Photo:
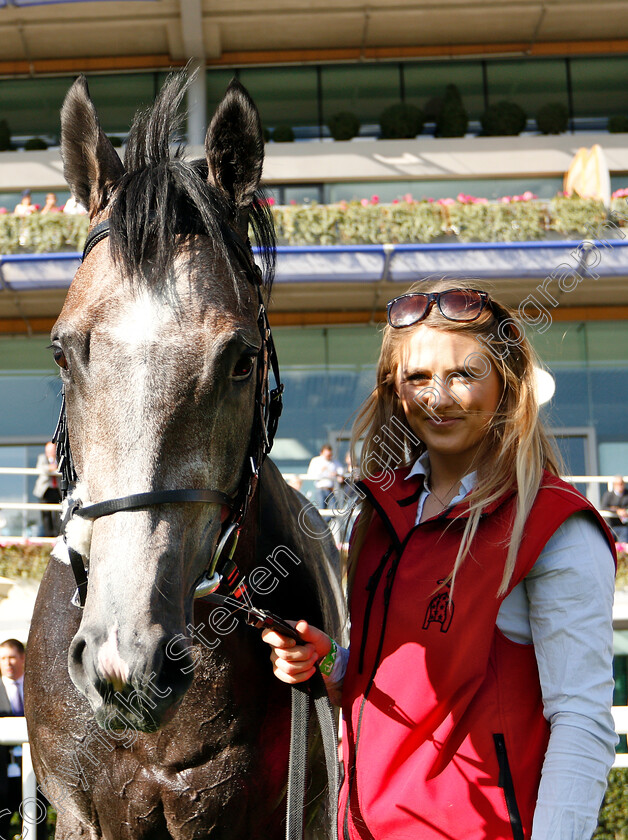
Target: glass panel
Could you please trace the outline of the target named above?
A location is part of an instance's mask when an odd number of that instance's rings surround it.
[[[491,61],[487,65],[489,103],[494,104],[502,100],[514,101],[523,108],[529,119],[534,119],[539,108],[547,103],[560,102],[568,107],[566,65],[564,59],[513,60]]]
[[[570,60],[572,86],[573,92],[574,116],[578,118],[607,117],[613,115],[628,115],[628,56],[613,56],[601,58],[574,58]]]
[[[0,536],[35,536],[42,535],[43,527],[40,511],[7,509],[2,507],[2,502],[35,502],[40,501],[33,496],[32,492],[36,478],[36,475],[6,475],[0,474]],[[36,466],[37,457],[43,450],[43,445],[7,446],[0,446],[0,467],[17,469],[32,468]]]
[[[296,203],[300,204],[304,203],[321,202],[323,190],[322,185],[309,185],[297,186],[286,186],[281,188],[282,196],[282,203],[287,204]]]
[[[619,471],[628,477],[628,441],[622,442],[602,442],[599,446],[599,467],[600,475],[614,475]],[[607,488],[602,487],[602,492]]]
[[[30,135],[44,137],[51,139],[58,139],[60,132],[60,109],[67,92],[72,83],[72,77],[59,77],[57,78],[17,79],[5,79],[0,81],[0,101],[2,105],[1,117],[7,120],[12,136]]]
[[[323,117],[325,124],[333,114],[343,111],[350,111],[358,116],[362,124],[378,125],[381,112],[390,105],[401,101],[399,64],[372,64],[360,65],[352,64],[339,66],[323,66],[321,70],[322,79]],[[410,102],[411,98],[406,95],[406,100]]]
[[[404,65],[404,76],[406,100],[419,105],[424,109],[430,101],[444,96],[446,86],[453,83],[457,86],[471,120],[478,120],[484,109],[483,83],[481,62],[465,62],[451,61],[449,62],[436,62],[408,63]]]
[[[59,382],[56,376],[45,377],[40,375],[13,376],[0,373],[0,406],[19,406],[19,410],[3,411],[0,417],[0,441],[8,438],[17,441],[27,441],[31,439],[48,440],[52,435],[56,426],[61,403]]]
[[[90,93],[98,112],[100,121],[105,132],[127,133],[137,110],[151,105],[154,100],[156,92],[156,75],[152,73],[129,73],[116,75],[96,75],[88,78]]]
[[[0,208],[3,207],[12,212],[21,199],[21,192],[10,192],[8,193],[0,193]],[[42,207],[45,202],[45,198],[49,191],[32,191],[31,193],[31,200],[33,204]],[[69,190],[58,190],[54,193],[57,199],[57,205],[60,209],[64,206],[70,196]]]
[[[318,114],[317,75],[315,66],[241,69],[238,78],[247,89],[257,105],[264,126],[270,129],[280,126],[307,127],[316,129],[314,133],[318,137]]]
[[[284,472],[305,472],[311,457],[318,453],[322,444],[328,441],[333,433],[350,429],[356,410],[372,388],[381,337],[377,327],[311,328],[304,329],[280,328],[273,331],[285,386],[284,409],[280,424],[277,451],[273,450],[273,458]]]
[[[33,372],[48,372],[56,374],[58,369],[54,363],[49,346],[50,342],[48,338],[40,337],[29,338],[22,336],[1,336],[0,341],[0,371],[5,372],[10,370],[14,371],[19,370]]]
[[[230,82],[236,75],[236,71],[232,69],[226,70],[221,69],[217,70],[208,70],[206,76],[206,84],[207,120],[210,121],[216,109],[218,104],[222,99]]]
[[[562,177],[550,178],[488,179],[470,179],[379,182],[375,181],[332,183],[323,185],[324,199],[325,203],[335,203],[342,200],[362,199],[377,195],[381,202],[390,202],[410,193],[415,199],[432,198],[436,200],[442,198],[455,198],[460,192],[493,200],[506,196],[519,195],[529,190],[540,198],[547,199],[553,198],[563,187]]]
[[[73,82],[73,76],[26,79],[8,79],[0,81],[0,100],[2,104],[2,117],[8,120],[12,136],[32,135],[58,141],[60,130],[60,109],[66,94]],[[88,77],[89,90],[97,108],[100,120],[105,132],[126,134],[137,109],[153,102],[156,91],[157,73],[126,73],[125,74],[95,75]]]

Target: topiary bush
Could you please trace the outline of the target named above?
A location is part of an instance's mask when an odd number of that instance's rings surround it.
[[[615,768],[609,773],[608,786],[600,812],[597,829],[593,836],[593,840],[628,840],[628,768]]]
[[[27,151],[36,150],[45,150],[48,148],[48,144],[42,138],[36,137],[32,137],[27,140],[24,145],[24,149]]]
[[[360,128],[360,122],[358,118],[354,113],[348,111],[344,111],[335,114],[330,118],[327,125],[334,140],[341,141],[347,141],[358,135]]]
[[[540,107],[536,115],[536,121],[538,130],[543,134],[550,135],[563,133],[568,130],[569,115],[567,107],[563,104],[559,102],[550,102]]]
[[[434,96],[427,101],[423,107],[425,120],[427,122],[436,122],[443,106],[443,96]]]
[[[275,128],[273,132],[272,137],[273,141],[278,143],[285,142],[293,142],[295,138],[294,132],[291,126],[284,125],[280,125]]]
[[[622,115],[615,115],[608,118],[607,129],[610,133],[624,133],[628,132],[628,116]]]
[[[0,119],[0,151],[4,151],[9,150],[12,148],[9,125],[6,119]]]
[[[504,100],[488,107],[481,117],[482,133],[485,136],[515,136],[521,133],[524,129],[526,125],[526,113],[520,106],[513,102]]]
[[[381,139],[410,139],[421,133],[424,123],[424,113],[419,107],[406,103],[398,103],[385,108],[380,117]]]
[[[451,137],[461,137],[465,135],[468,127],[469,118],[468,113],[464,107],[460,93],[456,85],[452,84],[447,86],[440,110],[437,116],[435,136],[444,138]]]

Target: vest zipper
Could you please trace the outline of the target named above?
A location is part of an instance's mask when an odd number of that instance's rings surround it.
[[[351,794],[356,775],[357,755],[361,730],[363,712],[378,669],[384,641],[391,594],[395,576],[401,557],[401,552],[399,552],[388,570],[386,584],[384,591],[384,612],[378,645],[372,671],[365,689],[359,712],[355,738],[353,762],[349,770],[348,788],[343,825],[343,840],[350,840],[348,823],[349,819]],[[394,548],[392,545],[380,562],[379,566],[369,581],[367,588],[372,587],[369,591],[369,597],[374,594],[386,564]],[[366,823],[362,820],[365,827]]]
[[[524,835],[521,820],[514,789],[514,785],[511,773],[505,741],[504,734],[498,733],[493,735],[499,770],[498,786],[503,789],[507,808],[514,840],[524,840]]]

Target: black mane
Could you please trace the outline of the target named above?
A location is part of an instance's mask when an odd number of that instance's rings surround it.
[[[163,278],[181,246],[181,236],[208,235],[217,251],[228,264],[235,263],[229,245],[237,219],[236,206],[225,193],[208,182],[208,165],[204,159],[184,160],[185,147],[180,143],[172,153],[169,145],[179,132],[184,115],[181,108],[189,82],[183,73],[170,76],[151,108],[137,113],[130,130],[125,157],[126,173],[116,187],[111,209],[110,222],[111,245],[114,257],[127,275],[150,277],[155,267]],[[262,190],[258,190],[248,213],[248,220],[262,255],[264,284],[269,292],[274,275],[275,255],[275,237],[273,219]]]

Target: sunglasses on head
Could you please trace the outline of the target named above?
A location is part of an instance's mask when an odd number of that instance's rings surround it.
[[[391,300],[387,306],[387,316],[388,324],[394,328],[401,328],[411,326],[426,318],[435,303],[442,316],[451,321],[467,322],[476,320],[491,301],[487,292],[471,289],[450,289],[439,292],[425,293],[408,293]]]

